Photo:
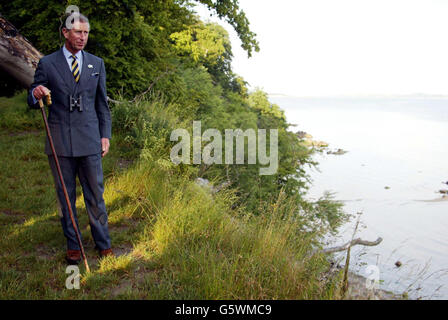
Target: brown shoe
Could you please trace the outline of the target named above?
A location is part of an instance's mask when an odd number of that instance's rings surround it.
[[[103,250],[100,250],[100,257],[113,256],[111,257],[115,256],[111,248]]]
[[[81,251],[79,250],[67,250],[66,260],[69,265],[78,265],[81,260]]]

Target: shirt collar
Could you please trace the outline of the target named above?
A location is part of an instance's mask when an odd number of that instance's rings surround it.
[[[71,59],[72,53],[69,51],[67,49],[64,43],[63,50],[64,56],[65,56],[67,60],[71,61]],[[80,60],[82,56],[82,50],[78,51],[75,55],[78,61],[80,61]]]

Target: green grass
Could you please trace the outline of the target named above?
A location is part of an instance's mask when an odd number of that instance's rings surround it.
[[[25,94],[21,94],[10,99],[0,98],[0,150],[3,156],[0,166],[1,177],[0,196],[0,299],[339,299],[339,277],[321,280],[329,267],[324,255],[310,255],[316,235],[300,232],[303,222],[294,216],[296,207],[290,203],[291,199],[280,198],[260,216],[253,216],[243,208],[232,209],[236,194],[230,189],[214,195],[198,186],[168,161],[153,154],[133,152],[125,139],[118,134],[112,139],[110,154],[103,160],[105,175],[105,199],[109,214],[109,224],[112,241],[117,257],[99,260],[95,251],[82,196],[78,190],[78,215],[91,272],[87,275],[81,263],[81,288],[77,290],[66,290],[65,241],[57,212],[55,194],[47,157],[43,154],[44,136],[39,110],[26,110]],[[160,111],[159,120],[170,115]],[[159,144],[158,154],[163,153],[163,144]],[[130,165],[129,154],[136,160]],[[153,121],[163,127],[164,122]]]

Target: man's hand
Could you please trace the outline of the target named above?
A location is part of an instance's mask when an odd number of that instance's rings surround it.
[[[44,86],[40,85],[36,87],[33,92],[34,96],[37,99],[35,100],[39,100],[41,99],[50,93],[50,90]]]
[[[108,138],[101,138],[102,152],[102,157],[103,157],[108,153],[110,145],[110,143]]]

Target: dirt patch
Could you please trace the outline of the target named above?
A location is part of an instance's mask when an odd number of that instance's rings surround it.
[[[125,232],[129,230],[130,229],[135,229],[137,226],[138,221],[134,221],[130,219],[126,220],[122,220],[115,223],[110,223],[109,226],[110,231],[117,232]]]
[[[129,279],[122,281],[121,283],[113,288],[111,292],[111,296],[114,297],[118,296],[125,293],[126,291],[134,289],[133,288],[133,282]]]
[[[145,281],[145,276],[151,272],[153,272],[152,271],[140,265],[136,267],[133,271],[133,276],[120,282],[120,284],[115,287],[112,291],[111,293],[112,297],[115,297],[126,293],[126,291],[135,291],[135,289],[139,288]]]
[[[113,249],[115,256],[119,257],[119,256],[131,254],[133,250],[133,248],[131,245],[125,244],[123,244],[114,248]]]
[[[37,257],[38,258],[44,260],[53,260],[56,255],[56,250],[45,245],[41,244],[40,245],[36,247],[35,254]]]

